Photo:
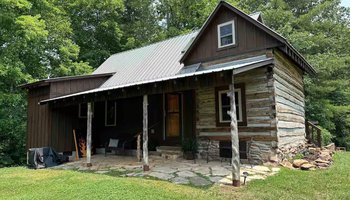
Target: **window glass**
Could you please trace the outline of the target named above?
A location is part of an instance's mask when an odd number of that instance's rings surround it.
[[[220,24],[218,27],[218,36],[219,48],[222,47],[228,46],[235,43],[234,38],[234,23],[232,20],[231,22],[223,23],[225,24]]]
[[[228,113],[231,109],[230,103],[230,99],[227,95],[228,90],[224,90],[226,91],[219,91],[219,99],[218,97],[219,103],[219,117],[220,117],[219,121],[222,122],[230,122],[231,120],[231,118],[229,114]],[[235,91],[235,95],[236,113],[237,120],[238,122],[242,121],[242,107],[241,102],[242,102],[241,98],[241,93],[240,89],[236,89]]]

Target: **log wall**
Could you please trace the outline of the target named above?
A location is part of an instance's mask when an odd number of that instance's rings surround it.
[[[245,88],[245,100],[247,126],[238,126],[240,141],[249,141],[252,145],[252,149],[251,153],[254,160],[260,161],[265,161],[275,154],[274,151],[274,147],[276,147],[277,137],[276,117],[275,106],[273,80],[273,72],[271,66],[256,69],[235,76],[235,84],[244,84]],[[199,137],[206,136],[219,140],[229,140],[230,129],[229,126],[221,127],[216,124],[216,104],[215,95],[217,95],[214,87],[204,87],[196,90],[196,130]],[[202,140],[200,147],[204,148],[206,142]]]
[[[274,54],[275,61],[274,74],[274,85],[276,96],[277,125],[278,131],[278,146],[280,147],[297,146],[305,142],[305,108],[304,93],[303,72],[293,63],[288,59],[279,51],[275,51]]]

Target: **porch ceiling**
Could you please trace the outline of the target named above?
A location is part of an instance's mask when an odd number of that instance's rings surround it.
[[[218,72],[233,70],[233,74],[238,74],[244,72],[257,68],[268,65],[273,63],[273,58],[270,58],[265,55],[260,55],[262,56],[258,56],[250,58],[233,61],[224,63],[207,66],[202,66],[201,63],[195,64],[197,65],[186,66],[179,70],[176,75],[165,77],[144,81],[130,83],[126,84],[107,87],[102,87],[95,89],[63,96],[53,98],[40,101],[40,104],[44,104],[53,101],[90,94],[95,93],[118,89],[125,88],[133,86],[139,86],[144,84],[155,83],[166,81],[179,79],[189,77],[196,76]]]

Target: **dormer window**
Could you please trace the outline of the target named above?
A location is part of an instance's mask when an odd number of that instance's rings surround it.
[[[218,25],[218,48],[221,48],[233,45],[235,45],[235,34],[234,21],[231,21],[221,24]]]

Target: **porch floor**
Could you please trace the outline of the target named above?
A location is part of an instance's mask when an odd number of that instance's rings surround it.
[[[92,167],[86,167],[86,161],[84,158],[77,161],[70,162],[54,167],[55,169],[76,170],[117,176],[130,177],[151,177],[169,181],[178,184],[190,184],[196,186],[208,186],[214,184],[219,184],[230,185],[232,182],[231,167],[228,160],[222,162],[218,161],[211,161],[207,164],[206,160],[198,159],[195,162],[190,160],[178,159],[175,160],[165,159],[159,156],[149,156],[150,171],[144,172],[142,170],[142,162],[138,162],[134,156],[107,155],[107,158],[103,155],[95,155],[91,157]],[[248,176],[246,182],[256,179],[264,179],[268,176],[276,174],[281,169],[277,167],[271,167],[256,165],[241,165],[241,174],[244,172],[248,172]],[[241,182],[243,183],[244,179],[241,175]]]

